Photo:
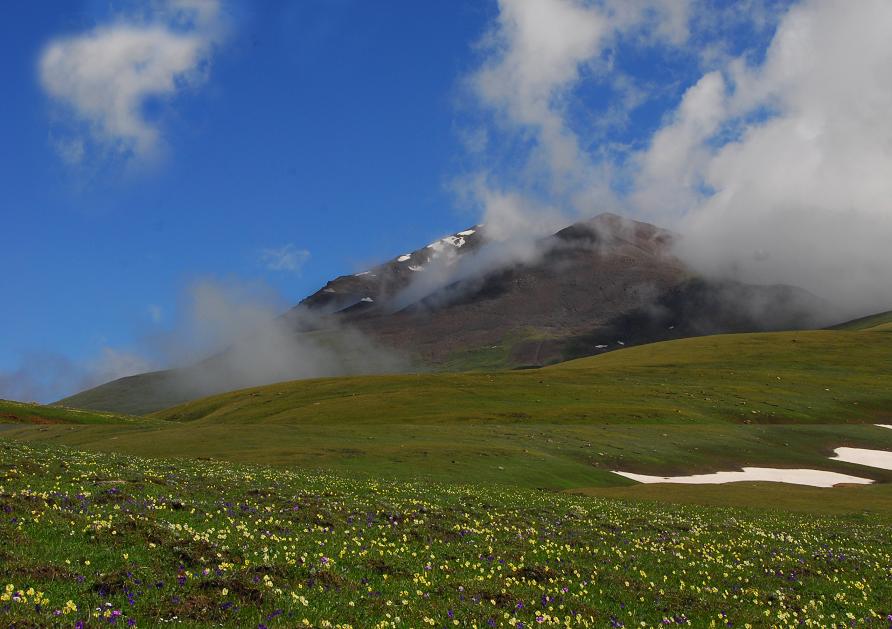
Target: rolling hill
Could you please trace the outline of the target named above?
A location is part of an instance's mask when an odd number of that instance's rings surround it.
[[[853,331],[862,330],[872,330],[876,331],[892,329],[892,311],[888,311],[860,318],[833,326],[828,329],[835,330],[849,330]]]
[[[839,471],[890,483],[892,472],[828,459],[837,446],[892,449],[892,430],[875,427],[873,423],[892,423],[892,334],[887,331],[824,331],[718,335],[648,344],[532,370],[462,373],[431,373],[333,378],[287,382],[222,394],[161,411],[141,422],[100,425],[39,425],[4,431],[4,437],[146,456],[200,457],[331,471],[359,476],[461,482],[471,480],[533,487],[601,491],[654,494],[612,473],[616,469],[648,474],[698,473],[750,465],[815,468]],[[885,495],[891,484],[864,489],[861,496]],[[690,498],[692,488],[678,488],[678,494]]]
[[[119,414],[93,411],[62,407],[41,405],[33,403],[25,403],[0,399],[0,427],[14,428],[21,425],[88,424],[103,424],[144,423],[151,420],[140,417],[133,417]]]

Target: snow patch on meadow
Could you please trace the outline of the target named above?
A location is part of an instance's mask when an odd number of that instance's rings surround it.
[[[838,484],[848,483],[857,484],[871,484],[872,480],[834,472],[809,469],[796,469],[745,467],[740,471],[731,471],[685,476],[654,476],[617,471],[613,472],[619,475],[643,483],[715,484],[720,484],[738,482],[775,482],[804,485],[819,487],[832,487]]]
[[[887,451],[847,447],[839,447],[834,450],[835,456],[830,458],[834,460],[887,470],[892,470],[892,452]]]

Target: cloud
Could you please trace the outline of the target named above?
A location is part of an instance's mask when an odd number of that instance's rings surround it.
[[[600,53],[604,41],[611,32],[610,20],[604,13],[571,0],[501,0],[496,24],[484,40],[483,47],[488,53],[486,62],[470,79],[471,87],[480,104],[494,113],[501,131],[516,131],[531,137],[536,144],[530,158],[541,161],[551,177],[547,184],[554,189],[565,185],[562,179],[575,174],[576,167],[583,162],[577,137],[565,122],[561,103],[565,90],[579,79],[583,64],[592,60]]]
[[[726,88],[724,78],[720,72],[714,71],[705,75],[693,86],[686,91],[678,108],[670,118],[668,123],[656,132],[651,140],[650,149],[636,156],[637,176],[635,189],[630,198],[635,206],[666,217],[674,217],[690,210],[700,198],[705,182],[702,170],[710,158],[710,148],[704,143],[714,136],[725,116],[726,104]]]
[[[214,0],[169,0],[157,5],[152,15],[121,18],[110,24],[98,26],[89,32],[57,38],[46,45],[40,56],[38,65],[40,82],[45,92],[68,111],[67,138],[54,142],[61,158],[68,163],[78,163],[85,158],[85,146],[90,145],[99,150],[143,160],[156,157],[162,143],[160,126],[146,117],[143,109],[150,98],[169,99],[184,89],[201,81],[215,44],[223,33],[219,4]]]
[[[642,104],[643,92],[626,76],[613,72],[615,48],[624,37],[640,45],[679,45],[687,39],[690,3],[685,0],[609,0],[601,2],[582,2],[578,0],[499,0],[499,15],[479,46],[484,56],[480,68],[467,79],[469,90],[478,107],[489,116],[484,119],[489,132],[463,130],[464,137],[485,137],[501,133],[500,141],[488,144],[514,148],[499,167],[491,167],[493,155],[487,155],[488,168],[468,175],[474,181],[486,180],[488,193],[478,201],[485,207],[499,207],[499,213],[483,219],[489,224],[504,218],[515,223],[534,219],[508,216],[504,204],[493,206],[484,198],[494,190],[515,192],[529,198],[541,197],[532,205],[560,206],[575,213],[591,213],[592,206],[613,210],[617,204],[610,186],[614,165],[586,149],[592,138],[582,135],[571,114],[574,90],[582,82],[607,83],[620,95],[626,108]],[[603,113],[595,124],[601,134],[607,125],[625,122],[626,116],[615,108]]]
[[[69,166],[75,166],[79,164],[83,161],[86,151],[84,142],[81,138],[73,137],[67,138],[60,138],[53,141],[53,146],[61,160]]]
[[[755,0],[729,7],[712,2],[539,0],[500,0],[498,14],[480,45],[481,63],[467,80],[480,129],[462,123],[463,138],[486,138],[488,142],[466,142],[472,167],[456,190],[480,208],[486,227],[517,235],[531,232],[561,216],[566,221],[603,211],[616,211],[662,224],[685,234],[677,253],[701,274],[758,283],[786,283],[800,286],[858,314],[892,307],[892,249],[886,244],[892,232],[892,108],[892,5],[882,0],[845,3],[805,0],[795,3]],[[653,130],[615,134],[644,102],[677,99]],[[665,74],[641,73],[642,58],[648,68],[668,68]]]
[[[667,209],[682,213],[677,225],[686,235],[681,252],[699,271],[759,282],[783,282],[797,284],[858,311],[892,307],[892,254],[886,242],[892,233],[892,137],[892,80],[887,69],[892,66],[892,5],[881,0],[854,3],[800,2],[782,17],[761,64],[751,65],[743,58],[733,59],[723,70],[724,80],[716,73],[707,74],[685,96],[672,122],[659,131],[639,161],[642,166],[633,196],[634,208],[659,215]]]
[[[391,373],[408,369],[409,362],[393,351],[379,346],[356,329],[318,318],[303,309],[291,310],[284,317],[285,305],[281,298],[264,285],[229,281],[202,280],[192,285],[178,327],[168,335],[169,345],[177,348],[169,354],[168,364],[193,366],[180,369],[172,385],[187,398],[198,397],[228,390],[294,379],[368,373]]]
[[[86,376],[82,383],[81,388],[93,386],[119,378],[149,371],[157,368],[157,363],[138,354],[117,348],[103,347],[98,357],[88,362],[86,368]]]
[[[295,273],[299,273],[310,256],[309,250],[299,249],[294,245],[290,243],[278,248],[267,248],[262,250],[260,256],[262,264],[268,269],[274,271],[283,271]]]

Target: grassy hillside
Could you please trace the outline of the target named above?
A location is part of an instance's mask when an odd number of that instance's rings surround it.
[[[184,377],[183,370],[171,369],[122,378],[78,393],[63,399],[55,403],[62,406],[89,409],[111,408],[123,414],[142,415],[167,406],[173,406],[191,397],[182,386],[178,386],[178,379]]]
[[[658,474],[706,472],[749,465],[827,469],[892,483],[892,472],[828,460],[839,446],[892,449],[892,431],[870,425],[892,422],[892,334],[881,332],[818,331],[812,332],[732,335],[688,339],[632,348],[537,370],[486,373],[402,375],[290,382],[216,396],[166,410],[144,422],[101,426],[46,426],[5,431],[3,437],[66,444],[80,448],[154,456],[200,457],[338,472],[363,477],[494,483],[537,488],[642,491],[610,470]],[[879,499],[892,485],[884,485],[858,495]],[[689,488],[660,492],[684,499]],[[854,500],[852,508],[868,506],[872,499]]]
[[[63,448],[0,444],[0,559],[5,587],[0,592],[0,622],[11,627],[76,627],[108,625],[147,627],[338,627],[345,628],[448,626],[521,628],[539,626],[583,627],[730,626],[887,626],[892,602],[892,530],[888,516],[816,516],[736,509],[678,508],[490,486],[382,482],[215,462],[159,460],[79,452]]]
[[[47,425],[58,424],[121,424],[146,423],[145,418],[130,417],[125,415],[54,406],[48,406],[4,400],[0,399],[0,425],[33,424]]]
[[[651,344],[535,370],[481,373],[368,376],[287,382],[205,398],[156,413],[153,417],[173,421],[199,421],[245,425],[252,423],[297,425],[406,423],[411,424],[501,423],[614,424],[668,423],[824,423],[867,422],[892,418],[892,335],[881,332],[812,331],[808,332],[723,335]]]
[[[836,330],[861,331],[862,330],[873,330],[877,331],[882,330],[892,330],[892,311],[889,311],[860,318],[834,326],[829,329]]]
[[[61,443],[85,449],[153,456],[200,457],[325,471],[367,478],[424,479],[446,482],[481,482],[550,489],[632,486],[632,482],[610,472],[616,470],[655,474],[680,474],[732,469],[745,465],[826,469],[892,483],[892,472],[829,460],[833,448],[841,446],[892,449],[892,431],[867,425],[749,425],[651,425],[634,427],[538,424],[449,427],[392,424],[379,427],[347,424],[311,427],[272,425],[206,425],[191,423],[169,426],[93,426],[24,428],[0,433],[0,437],[47,443]]]

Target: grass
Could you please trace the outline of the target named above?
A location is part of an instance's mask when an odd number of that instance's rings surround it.
[[[884,332],[822,331],[714,336],[641,346],[537,370],[507,372],[356,377],[289,382],[206,398],[157,413],[144,421],[99,425],[38,425],[3,431],[3,438],[146,456],[203,457],[372,478],[480,483],[558,490],[580,490],[614,496],[653,497],[669,501],[715,503],[714,489],[679,486],[657,489],[643,488],[614,474],[612,470],[669,475],[736,469],[745,465],[826,469],[873,479],[882,484],[863,493],[837,488],[826,494],[845,511],[885,510],[892,492],[892,472],[829,460],[834,448],[842,446],[892,449],[892,430],[875,427],[866,422],[892,423],[892,336]],[[757,505],[776,501],[775,487],[763,484],[752,490],[727,485],[716,495],[733,496],[726,504]]]
[[[633,484],[611,473],[614,469],[653,474],[680,474],[712,471],[750,465],[826,469],[887,482],[892,480],[892,472],[828,460],[834,447],[844,446],[892,449],[892,431],[868,425],[715,425],[601,426],[540,424],[467,426],[459,430],[449,426],[344,424],[327,426],[247,425],[196,422],[185,424],[138,426],[42,426],[4,432],[3,437],[36,442],[59,443],[85,449],[153,456],[208,457],[246,463],[263,463],[372,478],[414,479],[419,478],[447,482],[476,482],[553,489]]]
[[[515,364],[516,359],[512,359],[512,354],[522,345],[541,341],[556,340],[554,337],[534,328],[520,328],[505,334],[501,341],[494,345],[456,351],[449,355],[446,360],[436,366],[435,371],[442,372],[497,371],[515,368],[527,369],[525,365],[519,366]]]
[[[67,407],[76,407],[86,409],[112,409],[123,414],[140,415],[165,407],[180,403],[189,396],[181,385],[181,380],[189,377],[188,369],[167,369],[118,379],[62,399],[57,404]]]
[[[490,371],[504,369],[508,363],[513,343],[507,340],[495,345],[454,352],[439,366],[439,371],[454,372],[481,371]]]
[[[0,424],[79,424],[94,425],[148,423],[145,418],[135,417],[98,411],[89,411],[64,407],[46,406],[33,403],[27,403],[5,400],[0,400]]]
[[[887,311],[849,321],[832,327],[831,330],[863,331],[864,330],[888,330],[892,329],[892,311]]]
[[[448,373],[352,377],[297,381],[238,391],[191,402],[152,415],[159,419],[184,422],[197,420],[236,424],[440,424],[503,423],[603,424],[752,422],[759,423],[832,423],[880,421],[892,418],[892,336],[885,332],[814,331],[808,332],[725,335],[655,343],[535,370],[482,373]]]
[[[888,517],[807,515],[759,510],[687,506],[683,508],[495,486],[380,481],[212,461],[165,460],[83,452],[61,447],[7,442],[0,445],[0,552],[4,585],[0,583],[0,620],[14,627],[129,625],[157,628],[172,623],[187,627],[525,627],[742,626],[887,627],[892,611],[892,531]]]

